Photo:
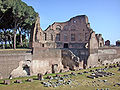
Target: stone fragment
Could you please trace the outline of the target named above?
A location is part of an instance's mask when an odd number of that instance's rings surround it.
[[[85,73],[89,73],[86,71],[82,72]]]
[[[14,83],[22,83],[22,81],[21,80],[18,80],[14,81]]]
[[[56,74],[56,77],[61,77],[61,75],[60,74]]]
[[[95,79],[95,77],[93,76],[87,76],[88,78]]]
[[[39,73],[38,72],[37,78],[38,76],[38,80],[43,80],[43,74]]]
[[[49,75],[49,76],[46,77],[46,79],[50,79],[53,78],[53,77]]]
[[[82,75],[84,74],[79,72],[79,73],[77,74]]]
[[[78,75],[73,72],[72,71],[70,75],[77,76],[75,75]]]
[[[103,80],[103,82],[107,82],[107,80]]]
[[[25,81],[29,82],[33,82],[33,79],[28,79]]]
[[[8,85],[10,85],[10,80],[4,80],[3,84]]]

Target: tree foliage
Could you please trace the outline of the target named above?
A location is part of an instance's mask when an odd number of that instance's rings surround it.
[[[38,15],[31,6],[29,6],[25,3],[20,0],[0,0],[0,30],[3,30],[0,32],[4,33],[4,36],[7,37],[7,34],[8,32],[13,34],[10,34],[13,36],[11,36],[13,39],[13,41],[11,41],[15,49],[16,47],[16,35],[18,31],[21,37],[22,35],[22,33],[26,35],[26,38],[28,34],[29,36],[29,32],[33,29],[36,19],[36,18]],[[8,39],[7,41],[5,37],[4,43],[5,42],[8,41]],[[2,37],[0,37],[0,38],[4,38]],[[22,39],[22,38],[23,37],[19,38]],[[20,41],[22,41],[21,39]]]

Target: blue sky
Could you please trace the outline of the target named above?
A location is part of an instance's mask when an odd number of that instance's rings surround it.
[[[34,6],[32,7],[36,10],[35,11],[39,13],[40,19],[41,28],[44,30],[50,25],[54,22],[64,22],[68,20],[72,17],[79,15],[83,15],[84,14],[88,16],[90,24],[91,24],[91,28],[97,33],[101,33],[103,36],[104,40],[110,40],[112,44],[116,44],[115,43],[116,40],[120,40],[120,0],[21,0],[25,2],[30,6]]]

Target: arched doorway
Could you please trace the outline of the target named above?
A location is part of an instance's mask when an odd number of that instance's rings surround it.
[[[30,67],[27,65],[26,64],[23,68],[23,70],[25,70],[28,76],[29,74],[30,76]]]
[[[68,43],[64,43],[64,48],[69,48]]]

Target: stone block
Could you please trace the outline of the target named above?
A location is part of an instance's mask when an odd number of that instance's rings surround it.
[[[10,85],[11,81],[10,83],[10,80],[4,80],[3,84],[8,85]]]

